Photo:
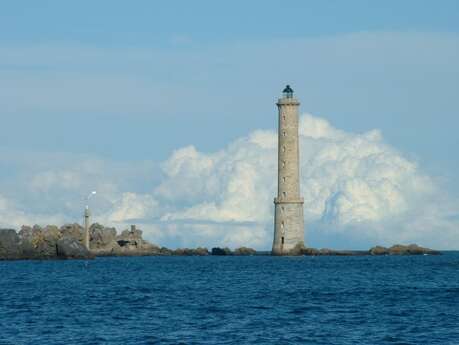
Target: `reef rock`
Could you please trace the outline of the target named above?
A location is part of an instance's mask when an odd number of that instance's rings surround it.
[[[116,241],[119,247],[115,252],[116,255],[156,255],[160,254],[160,248],[157,246],[150,243],[142,238],[142,231],[138,229],[133,225],[132,225],[130,230],[124,230],[121,234],[116,237]]]
[[[23,226],[18,234],[14,229],[8,229],[0,230],[0,259],[45,259],[68,258],[91,258],[92,256],[82,244],[75,238],[68,236],[63,236],[62,232],[55,226],[50,225],[43,228],[37,225],[32,227],[28,226]]]
[[[76,223],[72,223],[74,224],[66,224],[62,226],[61,225],[60,231],[62,235],[62,237],[66,237],[73,238],[82,243],[83,243],[84,239],[84,228],[80,225]]]
[[[58,258],[69,259],[88,259],[95,257],[88,250],[81,242],[74,238],[68,237],[63,237],[57,241],[56,246],[56,254]]]
[[[95,223],[90,226],[90,251],[97,256],[124,256],[147,255],[169,255],[165,253],[161,253],[161,249],[159,247],[152,244],[142,238],[142,231],[133,226],[132,225],[130,230],[125,230],[119,235],[117,235],[116,229],[111,227],[105,227],[97,223]]]
[[[234,250],[234,255],[239,256],[247,256],[254,255],[256,254],[256,250],[252,248],[244,247],[239,247]]]
[[[312,256],[320,255],[321,254],[319,250],[315,248],[306,248],[306,247],[301,250],[301,255]]]
[[[142,231],[132,226],[130,230],[125,230],[118,236],[115,228],[105,227],[97,223],[90,226],[90,252],[84,245],[84,229],[78,224],[67,224],[59,228],[53,225],[49,225],[43,228],[37,225],[31,226],[22,226],[18,234],[14,229],[6,229],[0,230],[0,259],[38,259],[73,258],[90,258],[96,255],[112,255],[116,256],[133,255],[173,255],[173,251],[165,248],[161,249],[142,238]],[[189,250],[185,250],[183,255],[208,255],[206,247]]]
[[[142,235],[142,231],[133,226],[132,225],[130,230],[124,230],[121,234],[117,236],[116,240],[120,246],[121,247],[128,250],[133,249],[137,249],[142,247],[143,241]]]
[[[441,254],[440,252],[427,248],[419,246],[415,244],[406,245],[396,244],[389,248],[378,246],[372,247],[369,251],[370,255],[425,255],[423,254],[430,255],[437,255]]]
[[[174,253],[174,251],[166,247],[161,247],[158,254],[160,255],[169,256],[173,255]]]
[[[20,246],[20,240],[18,235],[14,229],[0,229],[0,259],[7,259],[5,260],[13,259],[17,259],[21,257],[22,253]]]
[[[220,256],[228,255],[232,255],[233,254],[229,248],[225,247],[226,248],[214,247],[211,251],[211,255]]]
[[[19,232],[18,236],[19,236],[21,251],[23,252],[21,254],[23,258],[33,258],[37,256],[37,253],[34,246],[33,241],[34,236],[39,232],[41,232],[41,228],[37,227],[31,228],[33,227],[27,226],[22,226],[20,231]]]
[[[95,223],[90,226],[89,230],[90,240],[90,250],[97,255],[112,255],[119,251],[120,247],[116,240],[117,233],[115,228],[111,228],[105,227],[97,223]]]
[[[209,252],[207,248],[199,247],[195,249],[185,248],[179,248],[173,251],[172,250],[172,255],[183,256],[205,256],[209,255]]]
[[[398,244],[388,248],[388,251],[389,255],[425,255],[423,254],[430,255],[436,255],[440,254],[440,252],[427,248],[419,246],[415,244],[411,244],[406,246]]]
[[[369,253],[371,255],[388,255],[389,253],[388,248],[381,246],[377,246],[370,248]]]
[[[57,227],[53,225],[49,225],[44,228],[35,225],[31,230],[27,229],[21,229],[20,238],[21,236],[21,244],[23,248],[23,252],[24,258],[53,258],[57,256],[56,248],[57,242],[62,236],[61,232]]]

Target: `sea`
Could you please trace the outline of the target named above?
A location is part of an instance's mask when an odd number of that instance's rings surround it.
[[[91,260],[47,261],[20,261],[0,262],[0,345],[37,344],[272,344],[459,344],[459,252],[446,252],[439,256],[276,257],[267,256],[149,257],[114,257]]]

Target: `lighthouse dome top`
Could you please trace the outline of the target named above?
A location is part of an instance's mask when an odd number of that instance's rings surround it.
[[[294,105],[292,106],[297,106],[300,104],[298,100],[297,99],[293,97],[293,89],[289,86],[291,85],[286,85],[282,92],[282,97],[278,99],[277,105],[279,106],[283,106],[283,105],[287,106]]]
[[[286,85],[286,86],[282,92],[284,97],[287,98],[293,98],[293,89],[289,86],[291,85]]]

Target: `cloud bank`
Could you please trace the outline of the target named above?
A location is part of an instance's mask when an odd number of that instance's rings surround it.
[[[34,207],[31,201],[39,195],[46,199],[64,200],[65,195],[98,188],[102,191],[93,205],[96,220],[123,227],[131,222],[140,223],[151,240],[168,246],[225,245],[232,246],[247,245],[262,249],[269,249],[272,238],[273,199],[276,192],[277,154],[277,136],[275,131],[257,130],[246,136],[233,141],[220,151],[211,153],[200,152],[193,145],[177,149],[158,169],[147,163],[130,169],[131,164],[116,164],[101,161],[81,160],[75,169],[69,166],[51,169],[40,169],[27,178],[28,192],[36,196],[30,199],[22,199],[22,209],[19,200],[0,198],[0,225],[18,226],[25,222],[35,219],[40,222],[61,220],[79,208],[75,202],[61,207],[59,216],[47,216],[52,212]],[[346,132],[335,128],[324,119],[305,113],[300,120],[301,187],[305,202],[306,242],[310,245],[332,245],[347,248],[402,242],[413,242],[438,248],[459,248],[459,208],[457,202],[431,177],[423,173],[416,162],[407,158],[384,141],[380,132],[376,130],[358,134]],[[157,183],[148,182],[152,189],[139,188],[139,180],[147,181],[149,174]],[[90,187],[87,180],[95,182]]]
[[[335,128],[323,119],[306,114],[301,117],[299,132],[301,159],[301,184],[308,235],[320,240],[322,231],[329,238],[336,234],[349,241],[345,246],[364,239],[368,242],[388,244],[401,241],[408,241],[444,247],[459,246],[457,223],[446,221],[448,212],[452,212],[452,202],[444,197],[432,178],[422,173],[416,162],[410,161],[395,149],[384,143],[381,133],[375,130],[360,134],[348,133]],[[230,230],[232,223],[248,223],[263,225],[266,241],[262,244],[268,248],[272,233],[273,199],[276,193],[277,151],[277,134],[273,131],[255,131],[246,137],[237,140],[221,151],[208,154],[200,153],[192,146],[177,150],[162,166],[166,179],[154,190],[157,197],[173,202],[183,203],[181,207],[162,215],[163,221],[193,221],[227,223]]]

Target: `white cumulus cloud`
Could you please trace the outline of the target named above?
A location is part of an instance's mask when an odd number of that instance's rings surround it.
[[[157,208],[158,204],[156,200],[154,200],[152,196],[147,194],[138,194],[130,192],[124,192],[113,203],[107,215],[100,217],[105,219],[110,223],[119,223],[138,219],[151,218]]]
[[[400,241],[419,241],[423,244],[450,247],[459,244],[457,222],[445,222],[446,217],[441,210],[451,204],[451,200],[444,199],[440,200],[442,193],[432,179],[421,171],[417,163],[406,158],[394,148],[384,143],[381,133],[375,130],[360,134],[350,133],[335,128],[323,119],[305,113],[300,120],[301,189],[305,200],[305,216],[309,231],[323,231],[346,234],[350,237],[365,237],[370,241],[388,244]],[[246,137],[238,139],[219,152],[206,154],[198,151],[192,146],[176,150],[163,165],[165,179],[156,189],[156,195],[176,207],[161,215],[163,221],[192,221],[226,223],[228,231],[238,223],[252,223],[252,230],[263,225],[265,237],[264,246],[268,246],[271,239],[273,210],[273,198],[276,192],[277,150],[277,134],[273,131],[255,131]],[[250,243],[250,231],[244,235],[244,240]],[[252,237],[259,237],[259,231],[253,230]],[[430,208],[429,216],[424,212]],[[233,236],[234,242],[239,237]]]
[[[146,237],[156,243],[172,247],[185,246],[250,246],[260,249],[270,249],[273,230],[273,202],[277,189],[277,133],[272,130],[256,130],[248,135],[233,141],[220,151],[205,154],[192,145],[177,149],[161,165],[161,173],[152,162],[113,162],[96,158],[50,155],[14,160],[4,155],[0,162],[13,169],[14,174],[6,175],[0,184],[0,226],[13,226],[17,228],[24,224],[57,224],[80,221],[87,193],[95,189],[99,193],[89,202],[93,212],[93,220],[120,228],[136,222],[145,231]],[[418,164],[384,142],[382,134],[376,130],[360,133],[351,133],[335,128],[327,120],[305,113],[300,119],[301,192],[305,202],[306,243],[312,246],[364,247],[371,245],[415,242],[424,245],[439,248],[459,248],[459,203],[431,177],[424,173]]]

